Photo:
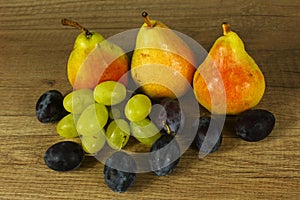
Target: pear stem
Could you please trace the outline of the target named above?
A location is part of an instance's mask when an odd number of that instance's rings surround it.
[[[231,30],[230,31],[230,27],[229,23],[224,22],[222,25],[223,33],[223,35],[227,35]]]
[[[69,26],[74,27],[84,32],[85,32],[86,36],[86,37],[90,38],[88,37],[92,36],[92,33],[87,29],[78,23],[72,20],[66,19],[62,19],[61,22],[61,24],[65,26]]]
[[[144,17],[144,22],[146,23],[148,27],[153,27],[151,23],[147,12],[143,12],[142,15],[143,19]]]

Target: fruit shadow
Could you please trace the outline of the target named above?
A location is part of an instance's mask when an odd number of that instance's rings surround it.
[[[89,170],[93,168],[97,165],[98,165],[100,161],[95,158],[95,157],[91,155],[87,155],[86,157],[85,155],[85,158],[81,166],[81,169],[84,171]]]
[[[231,115],[227,115],[226,117],[224,126],[222,131],[223,137],[223,141],[220,150],[223,151],[231,151],[241,144],[242,143],[242,139],[239,138],[235,133],[235,128],[237,117],[238,116]]]
[[[85,158],[81,166],[82,169],[85,170],[89,170],[94,167],[100,163],[104,166],[105,164],[106,159],[115,151],[111,149],[107,143],[106,143],[100,151],[95,154],[87,154],[86,153]]]
[[[153,183],[157,178],[157,176],[152,172],[146,172],[142,173],[137,173],[135,182],[132,186],[132,188],[130,188],[130,192],[135,193],[139,193],[143,192],[148,191],[151,186]]]

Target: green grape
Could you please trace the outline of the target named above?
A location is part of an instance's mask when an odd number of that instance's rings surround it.
[[[134,122],[143,120],[144,119],[148,116],[151,110],[151,102],[149,98],[145,95],[141,94],[136,94],[138,95],[135,95],[129,99],[125,107],[125,114],[126,116],[129,120]]]
[[[76,90],[70,93],[64,97],[63,101],[63,105],[65,109],[69,112],[76,114],[80,114],[86,107],[94,103],[95,103],[93,96],[93,91],[89,89],[79,89],[81,90]]]
[[[66,138],[71,138],[78,137],[78,133],[77,132],[75,123],[73,114],[69,114],[67,115],[59,121],[56,127],[56,130],[59,135]]]
[[[126,87],[122,84],[118,82],[114,81],[106,81],[97,85],[94,90],[94,98],[96,102],[106,105],[115,105],[121,102],[125,99],[126,95]]]
[[[84,136],[89,135],[93,135],[101,131],[106,124],[108,120],[108,113],[107,109],[104,105],[96,103],[91,105],[90,105],[83,111],[78,120],[77,123],[76,127],[79,134]]]
[[[99,151],[104,147],[106,140],[105,135],[103,130],[102,130],[97,133],[92,135],[84,136],[81,137],[82,146],[84,151],[87,153],[93,154],[98,152]]]
[[[106,131],[106,138],[109,145],[113,148],[119,150],[123,148],[127,143],[129,139],[130,135],[130,127],[128,123],[125,120],[121,119],[116,119],[110,123]]]
[[[130,122],[130,127],[132,135],[139,141],[144,144],[148,146],[152,146],[152,145],[161,135],[158,129],[150,120],[146,118],[146,119],[136,122]]]

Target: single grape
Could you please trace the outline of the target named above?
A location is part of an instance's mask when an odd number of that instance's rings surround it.
[[[73,114],[70,113],[59,121],[56,127],[56,130],[59,135],[65,138],[71,138],[78,137],[78,133],[77,132],[75,123]]]
[[[95,103],[93,96],[93,91],[89,89],[79,89],[81,90],[76,90],[66,95],[63,101],[64,108],[69,112],[73,113],[74,114],[78,114],[82,113],[83,110],[90,105]]]
[[[275,123],[275,116],[270,112],[266,110],[261,109],[258,109],[254,110],[249,110],[242,113],[238,116],[237,121],[235,127],[235,131],[238,136],[243,139],[250,142],[256,142],[261,140],[267,137],[272,131],[274,127]]]
[[[64,108],[63,105],[63,96],[59,91],[55,90],[50,90],[41,95],[38,100],[36,104],[36,115],[38,120],[43,123],[54,122],[58,121],[64,117],[67,113]]]
[[[101,131],[106,124],[108,120],[108,113],[107,109],[104,105],[96,103],[95,104],[89,105],[82,113],[79,118],[77,122],[76,128],[79,134],[84,136],[89,135],[93,135]]]
[[[78,168],[81,164],[84,159],[84,152],[79,144],[71,141],[64,141],[55,144],[48,148],[48,149],[45,153],[44,158],[45,164],[50,168],[56,171],[69,171]]]
[[[211,123],[212,118],[208,117],[199,117],[194,123],[192,127],[191,131],[196,132],[196,135],[193,142],[199,151],[203,152],[204,153],[212,153],[218,150],[221,145],[222,141],[222,134],[217,122]],[[216,137],[218,138],[215,144],[211,141],[208,141],[207,145],[203,147],[203,143],[207,135],[207,133],[209,129],[210,126],[210,130],[209,134],[213,134],[212,137]]]
[[[149,158],[149,162],[152,169],[156,175],[160,176],[164,176],[170,173],[174,170],[178,163],[180,159],[180,149],[178,144],[173,135],[172,135],[167,134],[163,135],[157,140],[155,142],[152,146],[150,150],[151,153]]]
[[[94,98],[96,102],[106,105],[115,105],[121,102],[125,99],[126,95],[126,87],[121,83],[114,81],[106,81],[97,85],[94,90]]]
[[[161,135],[158,129],[150,120],[146,118],[146,119],[136,122],[130,122],[130,127],[132,135],[139,141],[144,144],[150,147],[153,145],[153,144]]]
[[[106,138],[109,145],[113,148],[119,150],[123,148],[127,143],[129,139],[130,135],[130,127],[126,121],[122,119],[116,119],[110,123],[106,131]]]
[[[112,191],[120,193],[125,192],[131,187],[134,182],[136,178],[136,173],[134,173],[136,170],[136,164],[133,158],[129,155],[124,152],[119,151],[113,154],[106,160],[104,168],[104,178],[105,182],[107,185]],[[116,167],[120,167],[125,170],[120,170]]]
[[[136,94],[138,95],[135,95],[129,99],[125,107],[125,115],[130,121],[134,121],[134,122],[143,120],[144,119],[148,116],[151,111],[151,101],[146,95],[140,94]]]
[[[93,154],[97,153],[99,151],[104,147],[106,140],[105,134],[103,130],[95,134],[86,136],[82,136],[81,139],[83,149],[86,153]]]
[[[168,132],[170,131],[176,133],[174,134],[180,133],[183,129],[185,122],[185,116],[183,110],[180,106],[179,100],[175,99],[165,98],[161,100],[160,99],[159,104],[154,104],[153,108],[150,114],[150,118],[154,123],[160,130],[163,129]]]

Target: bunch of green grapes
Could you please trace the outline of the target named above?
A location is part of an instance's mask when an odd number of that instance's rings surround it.
[[[159,129],[147,118],[151,111],[152,104],[150,98],[143,94],[136,94],[125,101],[127,94],[127,88],[122,84],[115,81],[106,81],[97,85],[94,90],[88,89],[82,89],[74,91],[65,96],[63,103],[64,108],[70,113],[58,122],[56,129],[59,135],[66,138],[80,137],[84,151],[90,154],[94,154],[100,151],[104,146],[107,143],[111,148],[119,150],[123,148],[128,142],[131,134],[139,141],[147,146],[151,146],[160,136]]]
[[[88,154],[93,154],[101,150],[108,139],[109,144],[117,144],[116,139],[117,141],[117,130],[123,131],[125,127],[112,128],[113,126],[109,129],[109,134],[106,134],[105,126],[108,124],[110,116],[118,119],[121,115],[121,113],[118,109],[111,109],[111,106],[119,104],[125,99],[127,94],[126,87],[121,83],[113,81],[107,81],[101,83],[94,88],[94,90],[86,89],[75,90],[64,97],[63,102],[64,108],[70,113],[59,121],[56,128],[59,135],[66,138],[72,138],[80,136],[83,148]],[[129,137],[130,133],[129,124],[125,132]],[[115,134],[110,134],[114,128]],[[123,142],[122,148],[123,146],[128,142]],[[116,114],[117,110],[120,114]]]

